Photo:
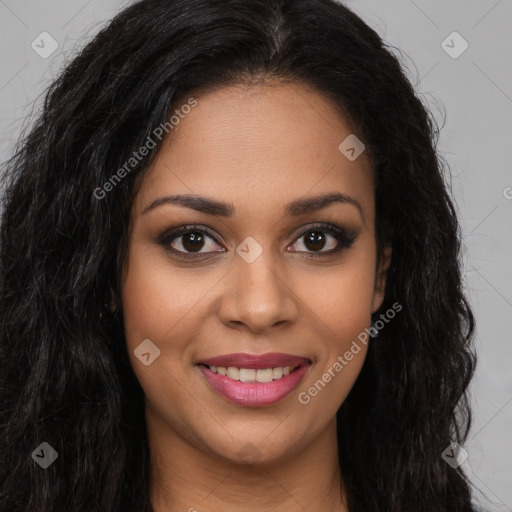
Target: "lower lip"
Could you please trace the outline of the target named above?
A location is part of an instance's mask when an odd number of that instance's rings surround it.
[[[208,367],[201,365],[199,367],[203,374],[215,391],[227,399],[240,405],[251,407],[260,407],[273,404],[281,400],[291,393],[298,385],[308,370],[310,365],[306,364],[299,367],[295,370],[282,378],[267,383],[249,382],[241,382],[218,374],[211,371]]]

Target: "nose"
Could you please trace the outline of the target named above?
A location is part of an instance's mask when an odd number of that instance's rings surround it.
[[[225,276],[225,285],[218,314],[222,322],[229,327],[242,327],[254,333],[264,333],[272,330],[287,323],[292,324],[298,319],[298,298],[293,289],[293,284],[288,274],[274,263],[269,251],[264,251],[255,261],[249,263],[239,256],[234,257],[233,269]]]

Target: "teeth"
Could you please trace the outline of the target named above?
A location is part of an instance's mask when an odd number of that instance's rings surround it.
[[[239,377],[239,369],[235,367],[228,367],[227,370],[227,376],[232,379],[235,380],[240,380]]]
[[[246,369],[242,368],[240,369],[239,370],[239,380],[242,382],[254,382],[256,379],[256,370],[254,369]]]
[[[262,383],[271,382],[273,379],[273,369],[269,368],[271,369],[260,369],[256,371],[255,372],[255,380],[258,382]]]
[[[265,383],[270,382],[273,380],[277,380],[288,374],[295,368],[291,366],[261,369],[254,369],[231,367],[223,367],[209,366],[210,370],[214,373],[218,373],[220,375],[229,377],[229,378],[243,382],[254,382]]]

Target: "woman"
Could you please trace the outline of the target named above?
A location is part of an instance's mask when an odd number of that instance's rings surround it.
[[[459,464],[447,464],[444,451],[464,444],[471,420],[466,391],[476,364],[471,342],[475,322],[461,285],[459,225],[435,147],[437,128],[392,54],[374,31],[346,7],[329,0],[142,1],[124,10],[85,47],[49,89],[41,116],[7,165],[2,231],[0,422],[3,461],[0,482],[0,509],[14,511],[291,511],[472,511],[470,484]]]

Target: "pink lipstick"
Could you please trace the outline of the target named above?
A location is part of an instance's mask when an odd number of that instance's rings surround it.
[[[261,407],[271,405],[280,401],[290,394],[299,384],[311,365],[311,361],[307,358],[281,353],[254,354],[242,353],[234,353],[202,360],[197,363],[201,371],[212,388],[223,397],[237,404],[250,407]]]

